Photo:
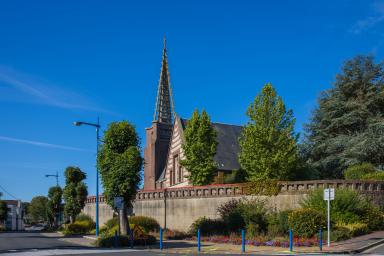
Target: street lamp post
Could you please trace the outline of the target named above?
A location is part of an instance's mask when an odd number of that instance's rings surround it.
[[[58,179],[59,177],[58,173],[56,170],[56,174],[46,174],[45,177],[55,177],[56,179],[56,184],[58,188],[59,185]]]
[[[99,118],[98,116],[97,123],[93,123],[83,122],[80,121],[74,122],[74,125],[77,126],[85,125],[92,126],[96,128],[96,137],[97,141],[96,146],[96,236],[100,235],[99,234],[99,175],[97,159],[98,160],[99,140],[99,132],[100,126],[99,122]]]

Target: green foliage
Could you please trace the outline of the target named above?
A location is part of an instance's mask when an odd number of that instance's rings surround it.
[[[349,189],[335,189],[335,199],[331,203],[331,214],[333,222],[342,222],[347,224],[352,223],[359,222],[367,212],[369,208],[376,208],[366,198],[354,191]],[[323,200],[323,189],[318,189],[309,194],[301,203],[301,207],[315,209],[323,212],[323,214],[326,214],[327,202]]]
[[[160,228],[160,226],[158,222],[154,219],[150,217],[144,216],[131,216],[129,219],[129,223],[131,224],[135,224],[143,228],[145,232],[151,232],[149,231],[155,232],[159,230]]]
[[[104,235],[105,236],[113,236],[115,233],[115,231],[119,232],[119,221],[118,217],[114,217],[106,222],[100,229],[100,234]]]
[[[65,201],[64,212],[70,219],[72,224],[74,222],[76,217],[81,211],[84,207],[86,198],[88,194],[86,184],[82,181],[86,178],[86,174],[79,169],[81,168],[69,166],[71,167],[67,167],[65,171],[66,183],[65,187],[63,191],[63,197]]]
[[[364,235],[370,232],[370,230],[367,224],[366,223],[362,223],[356,222],[358,223],[347,224],[339,226],[338,224],[337,229],[340,227],[344,227],[348,229],[352,238],[353,237]]]
[[[189,179],[193,185],[206,185],[212,183],[215,170],[217,169],[217,165],[212,158],[216,155],[217,144],[216,137],[217,135],[211,123],[209,116],[205,110],[202,111],[201,116],[198,110],[195,110],[184,131],[185,141],[182,146],[186,159],[179,163],[189,171]]]
[[[270,213],[268,216],[268,235],[269,235],[273,237],[280,236],[284,236],[288,233],[289,229],[289,225],[288,220],[289,214],[293,211],[289,210],[284,210],[286,211],[274,212]]]
[[[115,237],[113,236],[100,236],[97,241],[96,244],[97,247],[101,247],[110,248],[115,246]],[[149,245],[154,244],[156,243],[156,239],[155,237],[147,234],[145,238],[136,239],[136,237],[133,242],[133,245]],[[118,246],[121,247],[126,247],[130,246],[130,237],[127,235],[120,235],[122,236],[118,236]]]
[[[308,208],[304,209],[298,209],[293,211],[289,214],[288,221],[289,225],[293,230],[294,234],[300,237],[304,237],[309,238],[315,236],[318,232],[320,228],[324,228],[326,225],[326,219],[324,214],[320,211],[313,209]]]
[[[242,167],[246,172],[249,181],[274,179],[279,180],[289,180],[298,163],[299,158],[296,141],[298,137],[294,132],[295,119],[291,110],[287,111],[284,103],[281,97],[279,97],[271,84],[266,84],[262,89],[261,93],[257,95],[254,101],[248,108],[247,113],[250,120],[244,128],[240,140],[240,150],[239,161]]]
[[[94,224],[93,220],[77,220],[73,223],[67,224],[63,232],[66,235],[74,235],[89,234],[94,228],[95,230],[95,222]]]
[[[76,221],[86,221],[91,222],[93,221],[92,217],[86,214],[82,213],[78,214],[76,217]]]
[[[384,172],[382,171],[377,171],[373,173],[370,173],[366,174],[361,177],[361,180],[378,181],[384,181]]]
[[[339,227],[331,231],[331,240],[335,242],[347,240],[351,238],[352,238],[351,233],[349,229],[345,227]]]
[[[62,187],[56,186],[55,187],[51,187],[48,192],[48,201],[47,206],[49,221],[51,225],[57,226],[58,219],[59,215],[62,210],[62,204],[61,206],[63,192],[61,188]]]
[[[267,209],[264,201],[253,199],[251,200],[243,200],[240,206],[241,214],[245,224],[247,235],[253,237],[265,233],[267,230],[268,225],[267,214]]]
[[[28,211],[32,222],[40,222],[44,221],[44,222],[48,220],[48,214],[47,216],[48,210],[48,198],[44,196],[35,196],[37,197],[33,197],[29,206]]]
[[[229,232],[236,232],[241,229],[245,227],[245,223],[243,218],[241,214],[241,200],[240,200],[233,199],[225,203],[220,206],[219,207],[217,211],[221,218],[225,223],[226,227]]]
[[[1,201],[0,199],[0,223],[4,223],[5,222],[7,218],[8,210],[7,205],[5,201]]]
[[[245,193],[251,195],[257,195],[276,196],[280,191],[280,187],[277,180],[253,180],[249,182],[244,186]]]
[[[125,206],[130,208],[132,200],[134,200],[141,179],[140,172],[142,169],[143,160],[140,154],[139,139],[134,126],[126,121],[114,122],[110,124],[102,140],[104,143],[100,148],[98,162],[104,189],[104,195],[106,198],[109,205],[114,207],[113,203],[114,197],[120,196],[124,198]]]
[[[359,56],[347,61],[342,68],[342,72],[336,76],[336,80],[333,87],[323,93],[318,101],[318,107],[314,112],[311,121],[307,126],[307,138],[306,142],[310,148],[310,152],[308,162],[319,171],[321,178],[343,178],[343,172],[347,167],[355,164],[367,162],[371,163],[375,166],[383,166],[384,162],[384,138],[382,135],[384,131],[384,120],[383,116],[384,108],[384,72],[382,63],[376,64],[372,56]]]
[[[204,216],[204,217],[199,218],[192,223],[190,229],[189,233],[192,235],[196,235],[197,234],[197,230],[200,229],[201,235],[207,236],[210,235],[217,235],[224,234],[226,231],[225,222],[219,219],[211,219]]]
[[[361,222],[367,224],[368,228],[373,231],[378,230],[383,230],[384,228],[384,217],[383,212],[382,212],[376,207],[372,205],[370,206],[368,206],[363,216],[362,217]]]
[[[375,173],[376,171],[376,169],[372,164],[368,163],[359,163],[361,164],[357,164],[349,166],[344,173],[345,180],[346,179],[355,180],[359,180],[364,176],[368,174]]]
[[[231,173],[224,176],[224,184],[231,184],[238,183],[242,183],[246,181],[246,173],[243,169],[239,169],[231,172]]]
[[[267,215],[268,211],[266,207],[265,202],[257,199],[247,200],[246,199],[238,200],[233,199],[222,205],[218,209],[218,213],[225,224],[225,229],[227,233],[237,232],[241,229],[246,229],[249,236],[253,237],[260,234],[267,232],[268,222]]]

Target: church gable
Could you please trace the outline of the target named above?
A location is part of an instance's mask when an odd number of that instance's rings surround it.
[[[175,187],[188,185],[188,181],[186,177],[187,173],[186,169],[180,165],[180,160],[186,159],[183,152],[182,145],[184,143],[183,130],[182,124],[180,118],[176,117],[175,120],[172,133],[168,154],[166,167],[165,172],[165,187]]]

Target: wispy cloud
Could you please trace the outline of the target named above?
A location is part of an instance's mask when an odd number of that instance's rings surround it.
[[[38,141],[22,139],[4,136],[0,136],[0,140],[3,141],[18,143],[27,144],[42,147],[60,149],[64,150],[79,151],[90,151],[90,150],[74,147],[67,146],[55,144],[47,143]]]
[[[94,104],[84,97],[78,94],[55,85],[53,85],[42,80],[20,72],[11,69],[0,65],[0,88],[9,94],[7,95],[3,95],[3,99],[8,101],[14,99],[14,100],[38,104],[42,104],[67,109],[75,109],[98,112],[111,112],[106,110],[99,108]]]
[[[355,34],[359,34],[366,30],[367,30],[384,21],[384,1],[377,1],[372,4],[371,9],[371,14],[367,17],[358,21],[354,25],[350,30],[350,32]]]

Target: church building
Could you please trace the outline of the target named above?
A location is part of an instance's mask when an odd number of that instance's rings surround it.
[[[184,131],[188,123],[187,119],[184,119],[178,116],[175,111],[169,72],[168,65],[168,59],[165,38],[162,58],[162,62],[156,100],[155,111],[151,127],[146,129],[146,143],[144,153],[144,190],[151,190],[175,187],[192,186],[188,179],[188,170],[181,166],[180,161],[186,158],[183,153],[182,145],[185,141],[184,136]],[[216,176],[217,181],[223,180],[224,175],[240,168],[238,160],[239,146],[238,139],[242,130],[241,126],[217,123],[212,123],[213,127],[217,133],[217,151],[214,160],[217,164],[218,168]]]

